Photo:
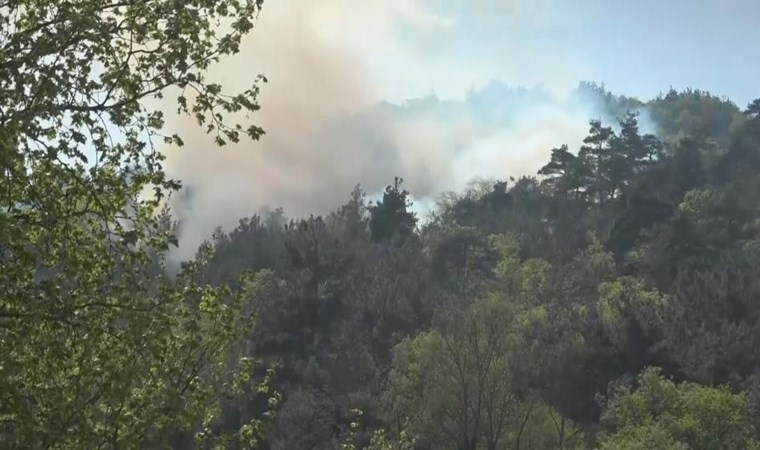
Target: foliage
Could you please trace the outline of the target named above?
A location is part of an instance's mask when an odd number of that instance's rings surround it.
[[[222,399],[249,390],[268,397],[268,388],[251,378],[255,364],[240,355],[239,334],[251,327],[252,313],[246,306],[251,294],[247,281],[237,290],[202,284],[200,274],[208,259],[202,254],[172,281],[165,272],[164,254],[175,241],[170,228],[156,216],[158,206],[179,183],[165,176],[156,142],[181,145],[181,136],[162,134],[163,112],[148,108],[148,101],[178,94],[178,112],[191,116],[214,135],[218,144],[239,140],[242,133],[256,139],[263,130],[232,123],[225,116],[256,109],[257,85],[240,94],[228,95],[205,76],[215,60],[238,51],[241,37],[250,31],[262,0],[189,1],[154,0],[114,2],[99,0],[48,2],[13,0],[0,3],[0,166],[3,175],[0,202],[0,344],[0,446],[10,448],[160,448],[197,438],[196,446],[209,447],[241,439],[249,449],[263,430],[263,423],[253,419],[236,431],[217,428]]]
[[[755,438],[747,401],[744,395],[731,393],[726,387],[713,388],[690,383],[676,384],[662,376],[657,368],[648,368],[638,376],[636,391],[626,390],[619,391],[607,407],[603,416],[603,422],[607,431],[600,436],[601,448],[618,449],[653,448],[708,448],[715,449],[758,448],[759,443]]]
[[[367,445],[363,446],[357,443],[359,439],[357,431],[361,428],[362,424],[361,419],[363,412],[356,408],[353,412],[355,416],[355,420],[350,425],[350,430],[348,442],[341,444],[341,450],[412,450],[416,448],[416,439],[408,432],[405,424],[398,434],[397,439],[388,438],[388,433],[382,429],[375,430],[372,434]]]
[[[410,430],[434,448],[487,449],[503,448],[507,441],[518,439],[525,430],[519,423],[526,407],[513,377],[519,376],[518,364],[528,345],[524,331],[539,326],[546,318],[545,310],[535,304],[535,297],[543,285],[548,268],[542,261],[529,261],[521,265],[517,258],[515,240],[495,235],[490,241],[501,257],[496,269],[498,283],[511,298],[493,293],[484,298],[461,302],[456,301],[439,309],[433,329],[399,343],[394,358],[394,370],[391,375],[392,406],[397,423],[409,423]]]
[[[663,374],[688,381],[675,389],[693,401],[687,409],[679,399],[669,410],[674,423],[692,423],[711,409],[709,398],[726,400],[726,413],[740,440],[755,432],[758,416],[760,361],[753,350],[758,344],[757,272],[760,127],[752,107],[726,131],[727,119],[706,134],[675,131],[664,139],[640,132],[639,119],[655,104],[604,95],[605,107],[620,117],[615,125],[593,120],[582,148],[557,147],[537,177],[476,182],[467,192],[446,196],[428,222],[418,225],[398,178],[378,203],[368,205],[360,188],[353,191],[348,202],[329,216],[286,222],[281,213],[247,219],[229,234],[218,233],[211,244],[218,252],[205,270],[209,281],[230,280],[247,270],[267,269],[267,294],[254,301],[259,316],[250,338],[249,355],[282,364],[273,385],[284,393],[282,414],[265,439],[274,448],[305,448],[343,443],[349,448],[531,448],[592,448],[600,438],[610,448],[692,448],[694,443],[665,425],[644,426],[628,415],[611,425],[612,412],[626,397],[613,388],[628,383],[650,366],[660,366]],[[697,110],[722,106],[711,97],[689,98]],[[355,409],[363,411],[357,426]]]
[[[402,179],[397,177],[394,181],[394,186],[388,185],[383,195],[383,199],[369,209],[371,217],[370,222],[370,228],[373,240],[377,241],[379,240],[395,238],[403,240],[409,237],[414,230],[417,220],[414,214],[407,210],[411,205],[408,200],[409,192],[401,189]]]
[[[459,450],[611,448],[756,448],[760,412],[760,320],[758,272],[760,261],[760,99],[742,112],[731,102],[700,91],[672,92],[648,102],[612,95],[602,85],[582,84],[576,100],[594,102],[602,113],[578,149],[559,145],[535,176],[476,182],[463,194],[450,194],[424,225],[411,210],[410,196],[399,177],[371,204],[357,185],[347,203],[330,215],[288,220],[283,210],[243,219],[229,234],[220,228],[173,277],[164,263],[179,224],[161,206],[180,183],[165,176],[157,144],[182,145],[182,137],[163,132],[164,112],[148,105],[173,95],[178,112],[194,118],[220,145],[262,135],[263,129],[230,120],[257,110],[258,81],[243,93],[227,94],[206,75],[215,61],[238,51],[242,36],[250,31],[262,0],[176,0],[45,2],[17,0],[0,3],[0,321],[0,446],[11,448],[130,448],[405,449],[450,448]],[[525,93],[500,93],[495,85],[492,92],[519,100]]]

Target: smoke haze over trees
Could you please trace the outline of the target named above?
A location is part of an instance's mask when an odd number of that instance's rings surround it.
[[[56,2],[0,1],[0,449],[263,449],[267,450],[760,449],[760,103],[729,82],[721,93],[665,86],[649,95],[587,82],[589,54],[604,67],[610,43],[585,29],[606,7],[587,0],[570,9],[565,2],[417,0],[359,2],[286,0],[263,9],[263,0],[88,0]],[[665,52],[749,27],[744,16],[707,32],[695,29],[715,11],[697,1],[681,20],[653,33],[667,37]],[[678,53],[663,54],[642,42],[655,64],[631,72],[642,87],[683,63]],[[623,16],[608,14],[597,28],[641,35],[641,7],[619,4]],[[718,73],[753,44],[734,39],[733,53],[702,47]],[[623,38],[614,43],[615,66],[626,69],[640,61]],[[652,26],[675,11],[662,4]],[[704,81],[704,71],[695,65],[694,81]],[[565,53],[557,36],[575,44]],[[737,9],[745,0],[730,0],[724,7]]]
[[[282,206],[295,216],[326,213],[342,200],[340,196],[358,182],[375,198],[395,175],[405,177],[419,213],[429,209],[441,192],[462,190],[473,177],[506,177],[534,173],[548,156],[547,149],[564,144],[577,147],[584,136],[589,117],[616,123],[593,95],[577,94],[578,80],[605,81],[618,94],[635,95],[644,101],[665,93],[671,85],[681,90],[694,85],[720,94],[742,92],[732,97],[740,104],[748,102],[751,94],[730,84],[751,85],[734,59],[741,51],[752,53],[745,40],[733,39],[735,52],[715,51],[698,30],[720,25],[737,34],[747,24],[714,24],[717,12],[701,4],[684,12],[672,5],[624,5],[618,8],[591,0],[569,3],[556,0],[461,1],[435,0],[363,1],[360,6],[346,0],[282,0],[264,7],[251,34],[245,37],[239,54],[222,60],[209,75],[226,87],[245,89],[252,74],[265,73],[269,80],[261,94],[257,122],[266,132],[255,149],[227,144],[236,151],[214,152],[210,139],[189,120],[177,120],[167,114],[169,124],[187,136],[185,148],[165,148],[167,171],[193,187],[193,200],[175,205],[176,216],[186,217],[179,257],[191,257],[193,248],[219,224],[233,228],[239,215]],[[731,6],[747,15],[758,6],[750,0],[730,0]],[[692,67],[708,55],[714,63],[702,71]],[[682,68],[677,77],[659,75],[673,64]],[[658,10],[657,23],[670,22],[653,30],[650,10]],[[643,129],[653,131],[645,110],[640,117]],[[681,40],[693,42],[693,48],[684,49]],[[608,37],[621,35],[614,47]],[[732,81],[715,84],[718,77]],[[658,64],[656,71],[643,69]]]
[[[579,146],[561,145],[546,151],[547,158],[534,174],[482,184],[442,197],[424,224],[414,212],[407,180],[393,179],[378,200],[369,201],[359,186],[333,213],[290,220],[282,209],[244,219],[228,234],[219,229],[205,245],[214,250],[204,269],[208,283],[231,283],[247,269],[265,275],[274,289],[259,304],[258,321],[251,336],[252,353],[279,367],[274,383],[284,400],[265,442],[272,448],[414,448],[418,449],[597,448],[757,448],[757,374],[760,367],[754,357],[757,244],[757,174],[760,167],[760,118],[756,104],[743,111],[731,102],[697,90],[671,91],[649,102],[614,96],[594,85],[583,85],[616,122],[591,119]],[[654,133],[642,131],[636,111],[643,108],[662,121],[650,124]]]

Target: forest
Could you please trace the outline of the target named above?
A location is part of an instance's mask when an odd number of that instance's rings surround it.
[[[31,1],[0,1],[0,349],[0,449],[270,449],[274,450],[729,449],[760,449],[760,159],[760,98],[745,107],[701,90],[670,91],[648,101],[616,95],[591,82],[577,88],[597,100],[614,122],[591,119],[582,146],[549,148],[542,169],[517,179],[474,181],[466,191],[444,194],[426,222],[416,215],[401,176],[389,181],[380,201],[369,201],[359,184],[331,214],[291,219],[283,209],[242,218],[234,230],[219,229],[176,271],[166,262],[183,226],[164,201],[183,184],[164,173],[161,145],[182,145],[182,136],[165,133],[163,114],[146,106],[149,99],[171,96],[179,113],[190,115],[220,144],[258,138],[267,131],[240,119],[242,111],[255,113],[262,76],[245,92],[229,93],[207,79],[208,69],[218,58],[236,53],[262,4],[261,0],[183,1],[116,2],[89,0],[45,7]],[[646,111],[658,129],[653,135],[640,131],[640,111]],[[212,26],[213,19],[232,24],[224,32]]]

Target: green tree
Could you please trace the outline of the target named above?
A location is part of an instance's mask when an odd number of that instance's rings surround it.
[[[0,198],[0,344],[0,446],[8,448],[157,448],[194,433],[203,447],[231,442],[250,448],[259,432],[256,422],[249,422],[234,436],[222,439],[216,423],[222,397],[248,384],[233,375],[238,370],[250,376],[252,367],[236,359],[239,332],[248,328],[250,315],[244,308],[249,293],[202,285],[198,278],[207,256],[187,266],[173,283],[155,266],[174,240],[156,218],[157,207],[179,183],[168,178],[160,167],[163,157],[156,146],[159,142],[181,145],[181,137],[163,133],[163,112],[146,107],[149,100],[178,94],[178,111],[196,119],[221,145],[244,134],[257,139],[263,130],[228,121],[231,114],[258,110],[256,84],[243,93],[229,95],[205,76],[218,58],[238,52],[242,36],[250,31],[262,0],[182,1],[165,0],[127,1],[92,0],[52,2],[13,0],[0,3],[0,168],[2,191]]]
[[[664,357],[662,347],[670,304],[667,297],[641,280],[630,276],[620,276],[612,254],[604,249],[600,241],[596,240],[569,264],[554,271],[549,278],[548,292],[543,303],[548,313],[546,324],[537,334],[536,339],[539,350],[535,354],[541,365],[534,376],[545,401],[567,417],[586,425],[597,423],[600,412],[598,398],[603,398],[610,382],[626,373],[637,373],[647,364],[662,363]]]
[[[455,314],[448,320],[444,330],[421,334],[412,340],[405,341],[399,346],[394,365],[397,369],[394,382],[401,420],[410,418],[416,432],[428,439],[434,448],[449,448],[463,450],[473,450],[482,448],[499,449],[518,402],[510,387],[510,373],[509,330],[503,315],[492,309],[497,305],[477,304],[466,314]]]
[[[611,127],[604,126],[600,120],[592,120],[590,124],[589,135],[583,140],[584,144],[579,149],[578,156],[587,169],[589,177],[584,186],[588,195],[592,202],[603,205],[611,200],[616,195],[616,175],[615,170],[618,166],[617,156],[613,151],[613,142],[616,136]]]
[[[383,196],[382,201],[378,201],[376,205],[369,207],[370,217],[370,228],[373,241],[382,241],[394,238],[403,241],[413,233],[416,227],[417,219],[414,213],[407,210],[411,205],[408,199],[409,192],[400,187],[404,180],[396,176],[393,186],[387,186]]]
[[[570,152],[567,146],[565,145],[552,149],[551,160],[544,166],[540,169],[538,173],[548,177],[543,184],[555,195],[564,199],[577,198],[582,197],[583,190],[586,180],[590,175],[587,171],[587,167],[582,164],[582,160],[577,156]]]
[[[643,449],[647,448],[662,449],[757,449],[760,443],[755,439],[747,397],[743,394],[736,394],[724,387],[716,388],[690,383],[677,384],[663,377],[657,368],[648,368],[637,377],[637,389],[622,388],[605,408],[602,420],[605,430],[600,439],[601,449]]]
[[[515,237],[493,236],[491,243],[501,257],[495,269],[496,287],[475,300],[454,300],[439,309],[431,330],[405,340],[397,346],[391,377],[392,410],[398,426],[408,422],[409,430],[434,448],[450,448],[464,450],[488,449],[493,450],[511,447],[525,431],[524,423],[531,414],[532,402],[527,400],[525,374],[520,365],[529,365],[530,346],[529,331],[545,324],[546,312],[536,300],[546,281],[549,265],[539,260],[520,261]]]
[[[708,92],[692,89],[687,89],[680,92],[670,89],[667,94],[659,96],[647,103],[648,110],[657,127],[657,133],[664,141],[674,143],[684,138],[696,139],[712,143],[713,152],[719,152],[726,149],[730,141],[733,129],[743,121],[739,108],[730,100],[713,95]]]
[[[352,412],[354,416],[354,420],[349,425],[350,430],[347,442],[343,443],[339,449],[344,450],[417,450],[416,439],[407,429],[406,423],[404,424],[397,434],[397,438],[391,438],[386,430],[382,429],[375,430],[371,435],[367,444],[363,446],[361,440],[359,433],[364,424],[362,420],[363,411],[355,408]]]

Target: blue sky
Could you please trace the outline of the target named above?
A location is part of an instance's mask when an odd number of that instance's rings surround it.
[[[756,30],[760,28],[760,2],[753,0],[645,0],[633,1],[611,0],[469,0],[445,0],[431,1],[419,0],[413,3],[431,17],[438,18],[438,26],[422,26],[419,22],[399,17],[394,27],[396,47],[377,45],[382,56],[371,63],[373,70],[387,95],[395,100],[432,90],[443,96],[460,96],[467,85],[482,85],[487,78],[496,78],[523,85],[542,84],[559,89],[573,86],[583,79],[603,82],[616,93],[649,98],[672,86],[678,89],[694,87],[729,96],[741,106],[758,96],[756,78],[760,68],[760,43]]]
[[[664,1],[644,0],[624,2],[602,1],[592,1],[584,10],[589,13],[589,18],[565,45],[574,47],[581,57],[592,65],[595,78],[603,81],[614,91],[631,95],[649,97],[671,85],[677,89],[694,87],[729,96],[741,107],[760,95],[758,91],[757,75],[760,70],[760,42],[757,38],[757,31],[760,26],[760,2],[753,0],[730,0]]]

